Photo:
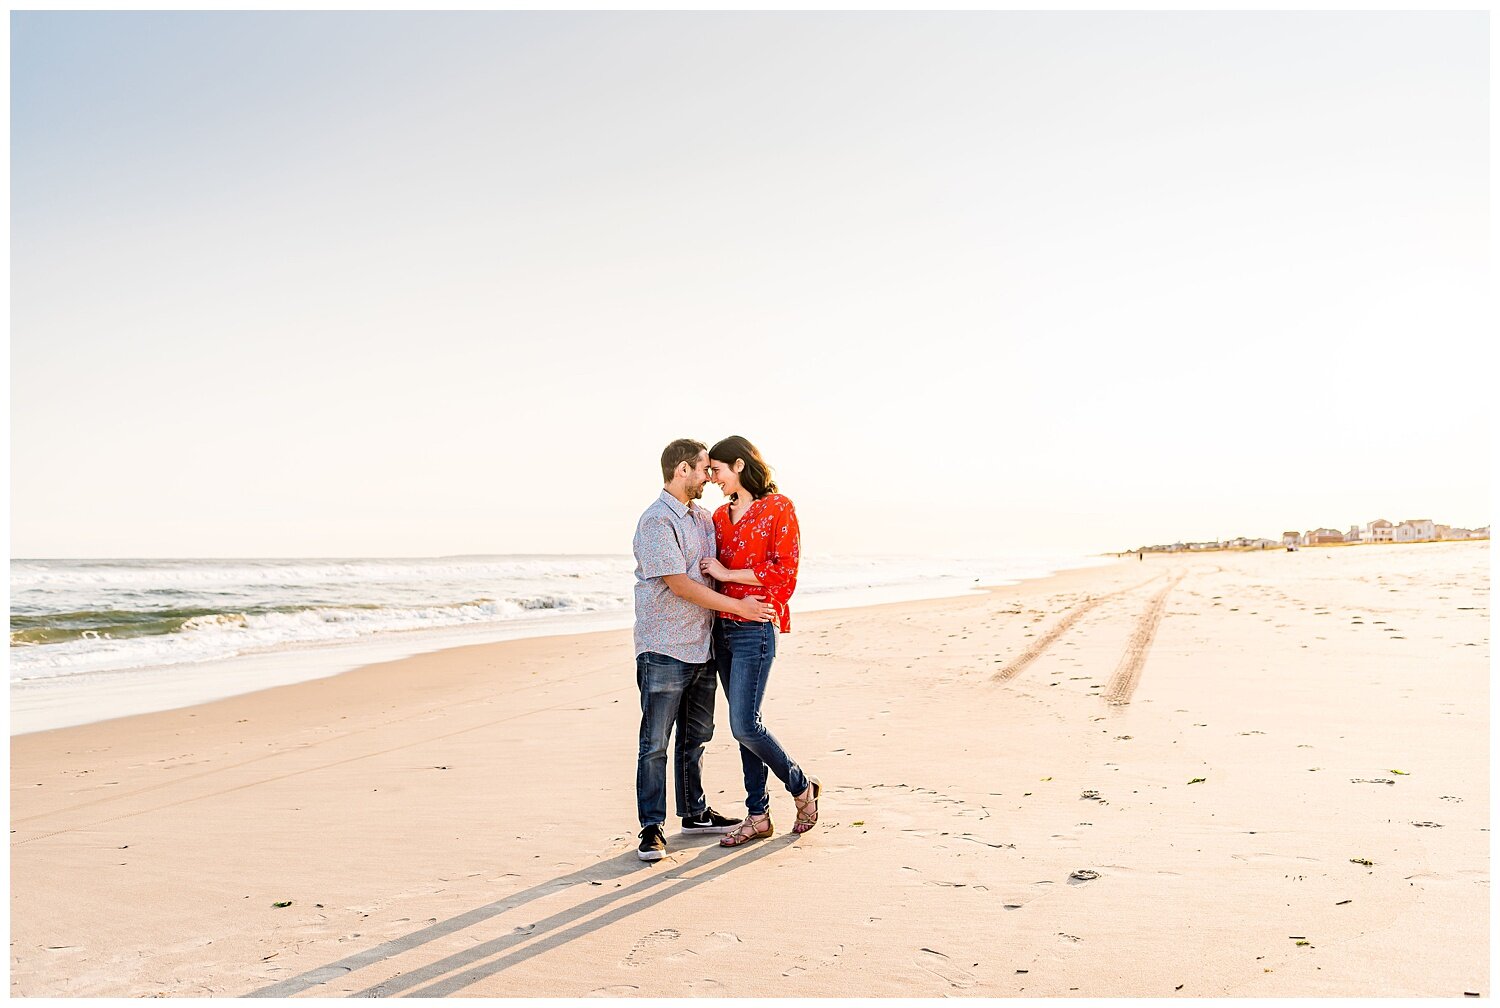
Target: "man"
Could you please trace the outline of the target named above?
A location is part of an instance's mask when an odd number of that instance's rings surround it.
[[[666,769],[668,741],[675,726],[676,811],[685,834],[725,833],[741,821],[718,814],[708,806],[701,781],[701,757],[712,734],[717,679],[710,655],[714,612],[732,612],[748,621],[770,621],[776,611],[760,597],[733,599],[716,591],[713,582],[700,569],[702,559],[717,557],[711,514],[697,503],[709,478],[709,459],[705,444],[682,438],[668,445],[661,457],[664,490],[640,517],[632,545],[636,561],[634,646],[642,709],[636,787],[641,830],[638,857],[648,862],[665,856]]]

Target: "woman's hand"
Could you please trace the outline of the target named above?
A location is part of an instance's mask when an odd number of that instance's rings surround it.
[[[730,571],[726,568],[715,558],[704,558],[700,563],[700,569],[702,573],[719,581],[726,581]]]

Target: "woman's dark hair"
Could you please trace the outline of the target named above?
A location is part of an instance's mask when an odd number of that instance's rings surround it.
[[[771,470],[754,445],[742,436],[734,435],[721,440],[709,449],[709,458],[732,466],[736,460],[743,460],[746,467],[738,476],[742,485],[755,500],[779,491],[773,479]]]

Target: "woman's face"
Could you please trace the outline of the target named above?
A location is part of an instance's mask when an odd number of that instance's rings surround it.
[[[711,474],[711,479],[721,490],[727,497],[741,490],[740,481],[733,464],[722,462],[718,460],[710,460]]]

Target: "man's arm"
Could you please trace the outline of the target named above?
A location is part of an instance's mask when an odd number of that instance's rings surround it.
[[[675,595],[706,609],[733,613],[748,621],[767,622],[775,617],[775,609],[759,597],[740,599],[735,599],[717,592],[694,580],[685,573],[661,576],[664,583]]]

